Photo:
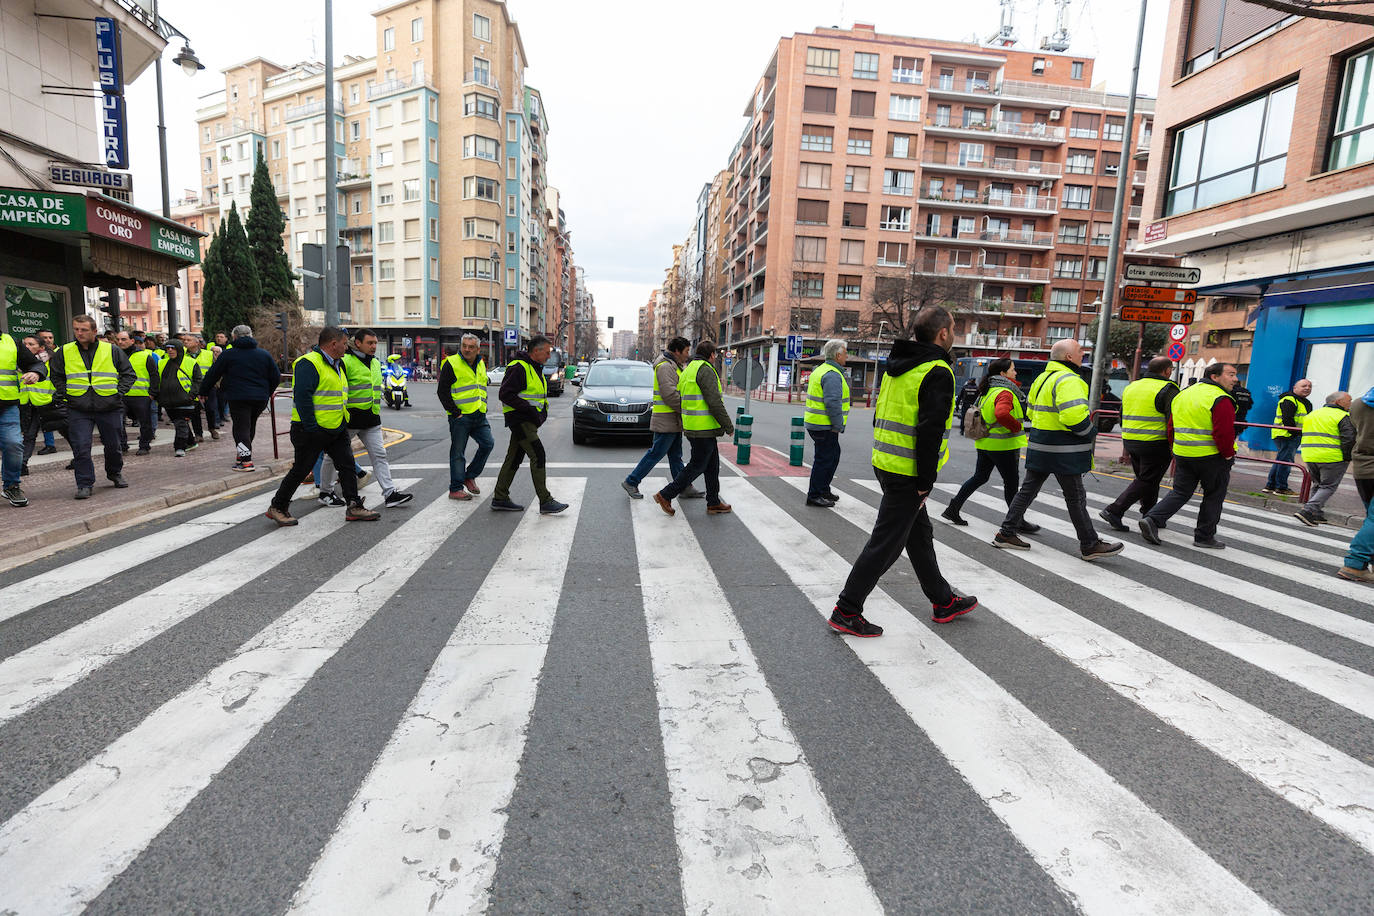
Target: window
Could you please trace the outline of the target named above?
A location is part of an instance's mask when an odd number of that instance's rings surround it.
[[[796,236],[794,243],[794,260],[806,262],[824,262],[826,255],[826,238],[820,237]]]
[[[859,300],[861,295],[861,277],[856,275],[839,275],[837,279],[837,298],[844,300]],[[837,326],[841,323],[841,315],[853,316],[854,330],[857,330],[858,318],[858,312],[837,312],[836,318]],[[847,331],[851,328],[843,328]]]
[[[477,239],[494,241],[498,239],[497,230],[497,223],[493,220],[474,218],[464,218],[463,227],[463,238],[468,239]]]
[[[390,183],[382,185],[379,185],[377,191],[377,199],[376,203],[380,206],[394,203],[394,185]]]
[[[844,202],[842,212],[842,226],[846,228],[865,228],[867,205],[862,203]]]
[[[403,179],[402,183],[403,193],[403,201],[407,202],[420,200],[420,195],[419,178],[414,179]]]
[[[211,173],[214,167],[213,162],[213,156],[208,156],[204,158],[203,172],[207,173]],[[274,141],[274,144],[278,143],[280,141]]]
[[[1081,61],[1073,61],[1071,64],[1071,80],[1082,80],[1084,77],[1084,63]]]
[[[1082,257],[1061,255],[1055,258],[1054,276],[1062,278],[1081,279],[1083,266],[1083,261]]]
[[[937,213],[926,213],[926,220],[925,235],[930,236],[936,236],[940,235],[941,227],[941,214]]]
[[[916,146],[914,135],[889,132],[888,139],[887,156],[894,158],[914,158]]]
[[[394,223],[390,220],[376,223],[377,237],[378,243],[389,243],[394,241]]]
[[[848,133],[847,153],[851,155],[861,155],[866,156],[871,155],[873,131],[869,130],[863,130],[851,128]]]
[[[420,221],[417,219],[406,219],[403,223],[404,240],[409,241],[419,240],[420,227],[419,226]]]
[[[391,145],[386,145],[377,147],[376,156],[376,163],[378,167],[392,166],[394,160],[393,149]]]
[[[796,222],[800,224],[825,225],[828,220],[828,202],[822,200],[798,199]]]
[[[420,317],[420,296],[407,296],[404,298],[405,310],[405,317],[409,319],[416,319]]]
[[[473,65],[473,70],[471,74],[471,81],[486,86],[494,86],[490,72],[490,61],[485,59],[474,56],[472,61]]]
[[[1124,138],[1124,118],[1117,116],[1107,116],[1104,123],[1104,139],[1110,141],[1121,142]]]
[[[1087,240],[1087,224],[1083,222],[1060,222],[1058,239],[1060,243],[1074,244],[1085,244]]]
[[[922,72],[923,68],[923,61],[917,58],[897,56],[893,58],[891,81],[899,83],[919,84],[923,82]]]
[[[855,90],[850,92],[850,116],[855,117],[863,117],[870,118],[875,114],[876,92],[859,91]]]
[[[792,283],[792,296],[799,298],[823,298],[823,274],[815,273],[794,273]]]
[[[298,198],[294,200],[294,211],[295,217],[304,217],[309,215],[309,205],[307,199],[303,198]]]
[[[1114,177],[1118,174],[1120,166],[1121,154],[1116,152],[1103,151],[1102,174]]]
[[[475,257],[464,257],[463,262],[463,279],[494,280],[493,267],[493,261],[487,258]]]
[[[803,124],[801,137],[801,149],[805,151],[821,151],[828,152],[832,151],[833,139],[833,128],[828,126],[810,125]]]
[[[906,266],[908,245],[903,243],[880,241],[878,245],[878,266],[892,266],[901,267]]]
[[[438,184],[438,180],[434,178],[430,178],[428,181],[428,191],[429,193],[428,200],[433,203],[439,203]]]
[[[827,164],[801,162],[799,170],[799,188],[830,189],[830,176],[831,166]]]
[[[1045,74],[1047,63],[1045,58],[1034,58],[1032,62],[1032,75],[1041,76]]]
[[[506,178],[520,178],[520,160],[512,156],[506,156]]]
[[[437,218],[430,218],[428,221],[428,238],[430,242],[439,242],[439,223]]]
[[[879,228],[885,230],[909,231],[911,227],[911,216],[912,208],[904,206],[893,206],[883,205],[881,212],[881,220]],[[935,232],[929,234],[938,234],[939,220],[939,214],[929,214],[929,217],[934,219]]]
[[[476,116],[488,118],[494,120],[498,120],[498,99],[476,92],[464,94],[464,116]]]
[[[403,274],[405,280],[414,280],[421,279],[421,270],[420,266],[421,262],[419,258],[408,258],[404,259]]]
[[[473,19],[473,37],[482,41],[491,41],[491,22],[489,18],[478,14],[474,14]]]
[[[1073,174],[1093,174],[1095,166],[1095,152],[1088,150],[1081,150],[1070,148],[1066,162],[1066,171]]]
[[[438,119],[438,104],[437,99],[430,96],[427,100],[427,114],[428,120],[437,123]]]
[[[375,126],[379,128],[390,127],[392,124],[392,111],[390,105],[382,105],[375,108]]]
[[[962,116],[962,126],[969,128],[981,128],[987,124],[987,112],[986,108],[965,106]]]
[[[463,145],[463,158],[479,158],[494,162],[499,161],[500,141],[496,139],[475,135],[464,136]]]
[[[833,114],[836,110],[836,101],[837,91],[833,88],[806,86],[804,90],[803,111]]]
[[[463,178],[463,199],[480,199],[494,202],[499,200],[499,192],[498,181],[474,176],[468,176]]]
[[[480,297],[463,297],[463,312],[465,318],[496,318],[496,300]]]
[[[428,142],[428,160],[433,163],[438,163],[438,142],[437,138],[430,138]]]
[[[1068,209],[1089,209],[1091,205],[1091,198],[1092,186],[1069,185],[1065,184],[1063,190],[1063,208]]]
[[[914,171],[884,169],[883,193],[907,196],[914,194]]]
[[[349,86],[349,104],[354,105],[358,104],[360,100],[360,88],[359,84],[355,82]],[[273,123],[276,124],[276,108],[273,111]]]
[[[362,212],[363,200],[363,194],[355,194],[351,195],[352,211],[355,214],[359,214]]]
[[[326,207],[326,200],[325,195],[321,194],[314,197],[314,211],[316,215],[325,213]]]
[[[1049,326],[1047,329],[1047,340],[1051,341],[1055,341],[1063,339],[1072,339],[1074,336],[1074,328],[1067,326]]]
[[[423,39],[423,18],[415,18],[410,21],[411,39],[412,43],[419,42]]]
[[[1093,222],[1092,235],[1091,243],[1094,245],[1106,245],[1110,244],[1111,226],[1109,222]]]
[[[806,73],[820,75],[837,76],[839,71],[839,60],[840,52],[835,49],[830,49],[811,47],[807,49],[806,66]]]
[[[419,119],[419,98],[409,98],[402,101],[401,106],[401,120],[404,122],[412,122]],[[422,60],[414,62],[420,70],[412,75],[416,82],[423,82]]]
[[[917,97],[894,94],[889,97],[889,118],[893,120],[912,121],[918,121],[920,117],[919,108],[920,99]]]
[[[1287,17],[1284,13],[1239,0],[1211,0],[1205,3],[1193,3],[1188,13],[1189,20],[1184,30],[1187,38],[1182,75],[1186,75],[1248,44],[1276,28]]]
[[[1111,186],[1097,186],[1094,209],[1101,211],[1111,211],[1114,205],[1116,189]]]
[[[864,261],[864,242],[860,240],[841,240],[839,260],[840,264],[862,265]]]
[[[507,200],[506,211],[508,216],[518,216],[518,210],[517,199],[515,195],[507,195]],[[512,236],[512,244],[514,240]]]
[[[1050,311],[1073,312],[1078,309],[1079,295],[1078,290],[1058,289],[1052,289],[1050,296]]]
[[[395,28],[388,28],[383,31],[383,51],[393,51],[395,48]]]
[[[846,169],[844,191],[863,192],[868,191],[869,183],[869,167],[847,166]]]
[[[1282,185],[1297,87],[1295,82],[1183,128],[1175,135],[1165,216],[1203,207]]]
[[[1099,134],[1098,130],[1101,116],[1093,113],[1075,112],[1072,117],[1068,134],[1070,138],[1097,139]]]
[[[1090,257],[1088,260],[1087,279],[1098,281],[1104,281],[1106,278],[1106,267],[1107,259],[1099,257]]]
[[[380,281],[390,281],[395,279],[394,268],[394,260],[388,259],[383,259],[377,261],[377,279]]]
[[[312,141],[318,143],[324,141],[325,131],[325,122],[323,120],[312,123]]]
[[[1340,100],[1334,125],[1328,169],[1336,169],[1374,160],[1374,70],[1374,49],[1346,61],[1342,78]]]
[[[855,52],[853,66],[853,78],[860,79],[874,80],[878,79],[879,55],[872,53]]]

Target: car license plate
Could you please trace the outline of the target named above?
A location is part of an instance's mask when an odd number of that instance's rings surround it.
[[[606,417],[609,422],[628,423],[637,423],[640,419],[640,415],[626,414],[611,414]]]

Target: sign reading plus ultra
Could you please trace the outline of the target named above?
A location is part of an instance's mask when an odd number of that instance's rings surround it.
[[[129,167],[126,112],[123,91],[122,64],[119,25],[112,17],[95,17],[96,45],[99,84],[102,90],[101,106],[103,113],[102,137],[103,161],[107,167],[125,169]]]

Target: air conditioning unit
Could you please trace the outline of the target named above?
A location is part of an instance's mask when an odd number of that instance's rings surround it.
[[[1059,110],[1051,110],[1049,114],[1049,120],[1054,121],[1060,120],[1062,116],[1062,112]]]
[[[1039,186],[1042,191],[1047,191],[1053,189],[1053,181],[1047,179],[1045,180],[1041,180]]]

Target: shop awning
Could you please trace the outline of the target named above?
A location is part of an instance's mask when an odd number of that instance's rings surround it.
[[[96,238],[90,238],[89,263],[91,272],[116,280],[128,281],[141,286],[156,285],[179,287],[179,273],[182,263],[162,255]],[[130,288],[122,283],[110,282],[90,285],[113,285]]]

